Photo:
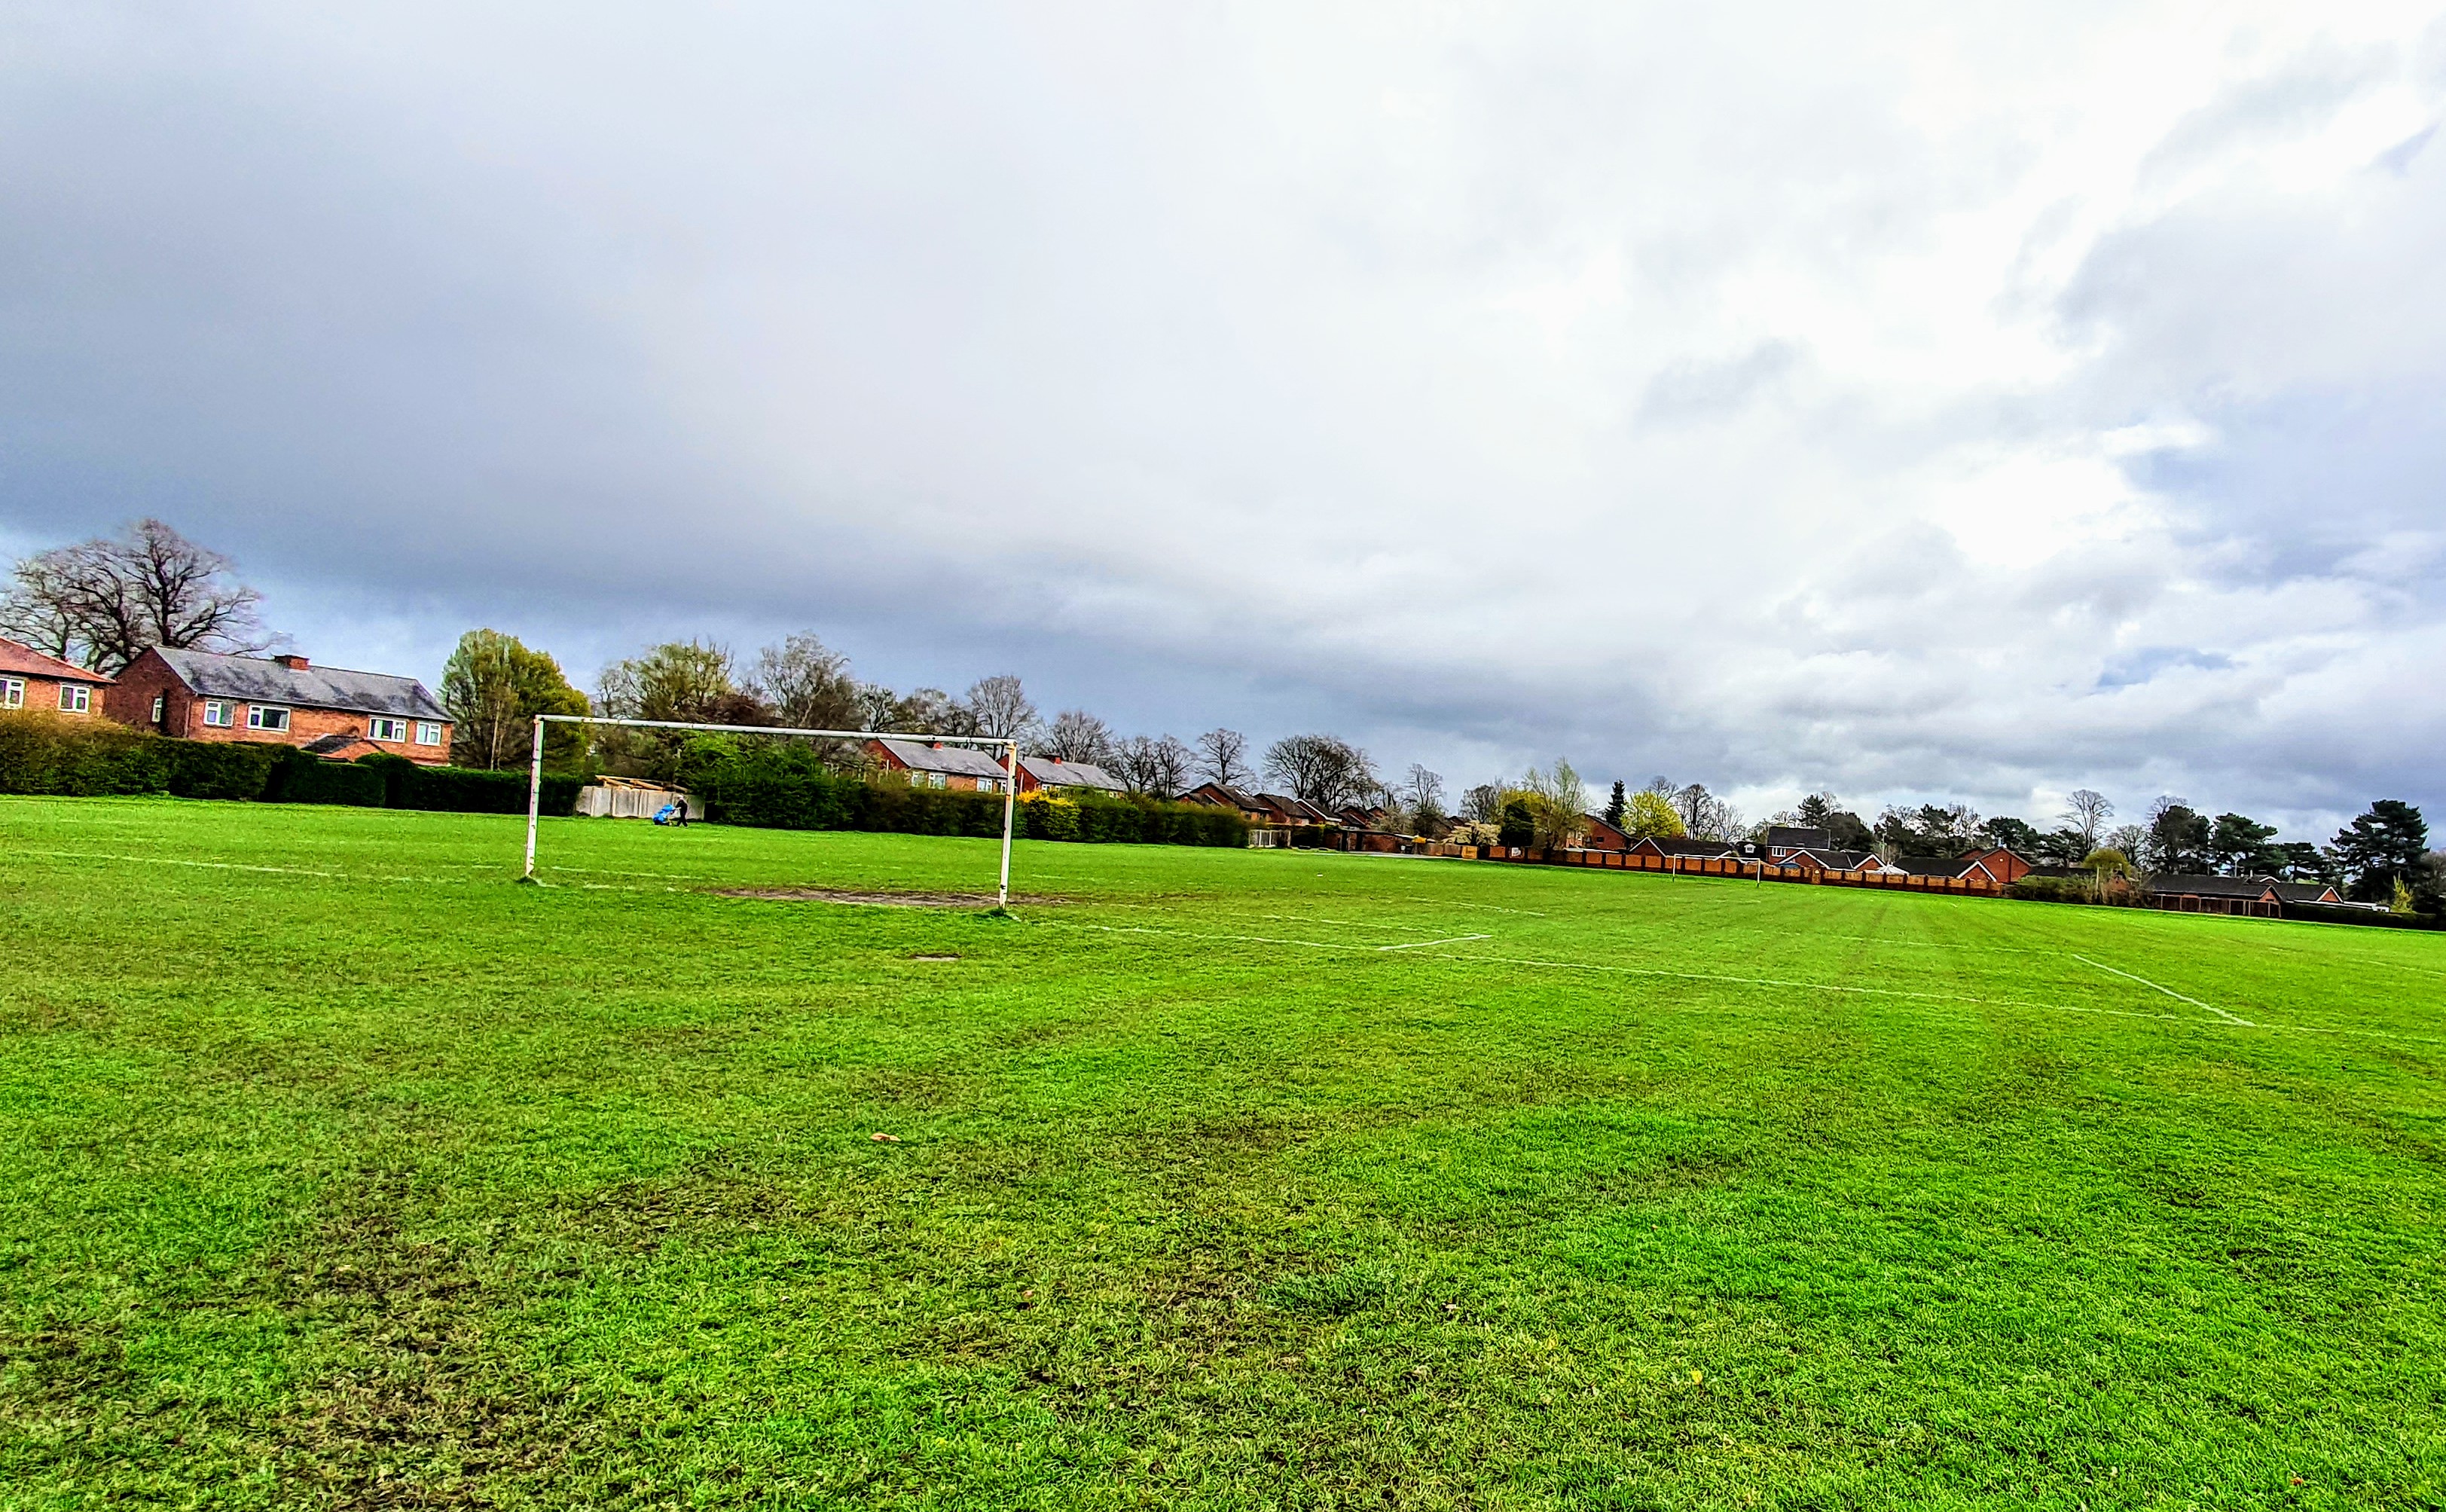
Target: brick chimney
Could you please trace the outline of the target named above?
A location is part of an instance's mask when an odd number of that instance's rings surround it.
[[[292,653],[276,654],[273,659],[278,664],[291,671],[307,671],[310,664],[309,658],[301,654]]]

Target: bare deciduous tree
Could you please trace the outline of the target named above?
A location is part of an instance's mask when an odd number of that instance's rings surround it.
[[[1365,752],[1331,735],[1315,734],[1287,737],[1268,748],[1265,770],[1269,777],[1285,784],[1292,796],[1331,807],[1370,799],[1383,789]]]
[[[1039,722],[1037,710],[1025,694],[1020,678],[1012,674],[999,674],[980,679],[971,686],[962,700],[977,734],[1000,738],[1030,739]]]
[[[801,728],[843,728],[856,727],[860,717],[857,685],[850,675],[848,658],[829,649],[812,633],[800,633],[761,650],[749,688],[771,707],[780,724]]]
[[[1116,743],[1113,732],[1103,720],[1082,709],[1068,709],[1059,713],[1039,743],[1038,753],[1063,761],[1102,765],[1112,760]]]
[[[2103,795],[2088,789],[2078,789],[2069,796],[2066,809],[2060,818],[2066,826],[2080,837],[2083,853],[2097,848],[2108,819],[2114,814],[2114,806]]]
[[[255,615],[262,595],[231,576],[235,565],[226,558],[188,540],[165,523],[149,518],[136,522],[116,539],[98,539],[37,554],[16,564],[9,592],[0,600],[0,630],[57,655],[114,674],[151,646],[238,652],[262,650],[274,642]]]
[[[1118,773],[1133,792],[1164,799],[1176,798],[1187,785],[1194,752],[1184,744],[1169,734],[1155,739],[1142,735],[1132,737],[1114,753]]]
[[[1198,737],[1195,745],[1198,769],[1207,779],[1222,786],[1234,787],[1254,774],[1246,762],[1247,738],[1238,731],[1218,728]]]

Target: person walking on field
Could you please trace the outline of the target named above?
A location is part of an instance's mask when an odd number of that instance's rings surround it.
[[[686,795],[681,795],[674,800],[674,810],[673,822],[679,827],[687,827],[688,823],[688,803]]]

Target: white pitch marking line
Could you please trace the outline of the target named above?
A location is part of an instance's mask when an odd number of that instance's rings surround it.
[[[1409,901],[1427,903],[1442,906],[1541,917],[1549,917],[1544,911],[1517,909],[1451,900],[1415,898]]]
[[[2096,961],[2074,953],[2073,957],[2098,970],[2134,981],[2172,997],[2202,1009],[2230,1024],[2244,1027],[2262,1027],[2217,1007],[2179,992],[2143,977]]]
[[[1483,940],[1493,936],[1485,934],[1473,934],[1440,939],[1399,943],[1374,947],[1379,953],[1410,950],[1432,946]]]

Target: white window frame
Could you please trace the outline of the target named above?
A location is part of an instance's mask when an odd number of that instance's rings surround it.
[[[246,728],[275,733],[288,733],[292,726],[292,709],[283,706],[249,704]],[[267,716],[277,716],[277,724],[265,723]]]
[[[0,677],[0,708],[16,709],[24,707],[27,685],[23,678],[9,677]]]
[[[408,721],[391,716],[371,716],[368,720],[367,738],[370,741],[396,744],[405,743],[408,738]]]
[[[413,743],[419,746],[438,747],[443,743],[443,725],[439,721],[420,721],[415,724]]]
[[[166,693],[157,692],[152,704],[151,721],[158,725],[163,721],[166,713]]]
[[[64,681],[59,686],[59,709],[64,712],[82,713],[90,712],[91,689],[89,685]]]
[[[202,724],[209,728],[235,728],[236,725],[235,705],[234,701],[219,699],[206,699],[202,707]]]

